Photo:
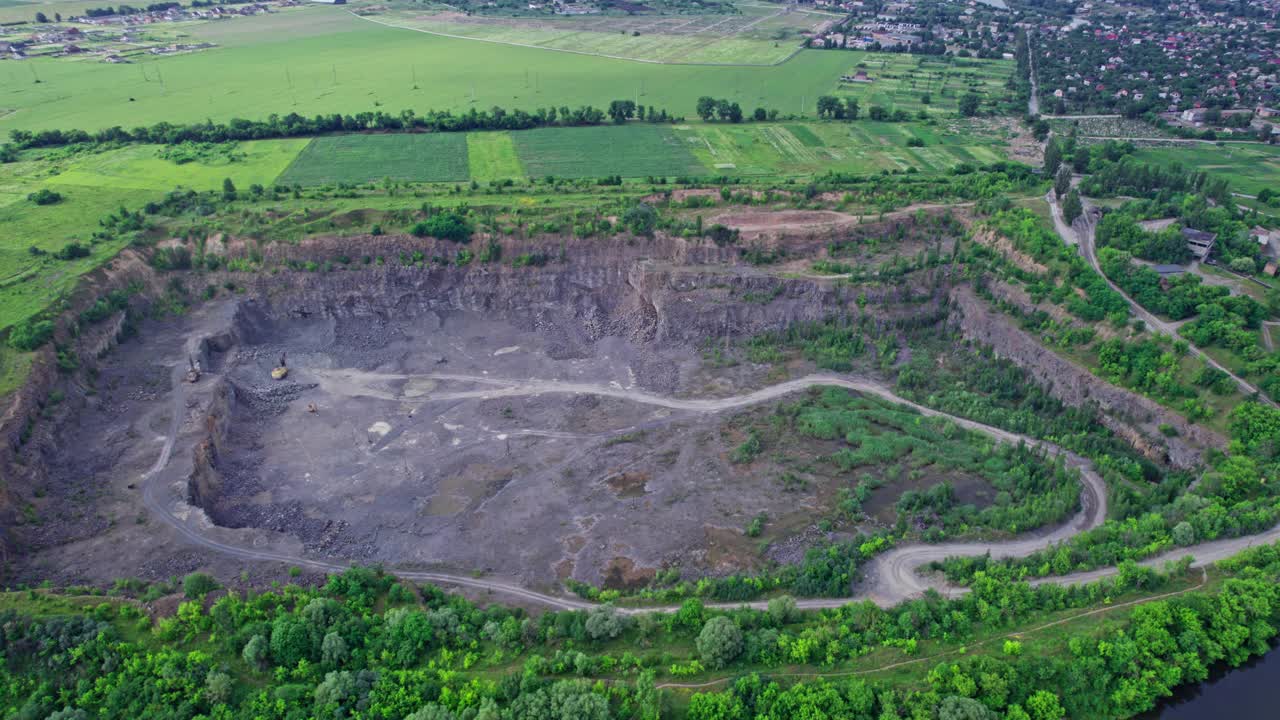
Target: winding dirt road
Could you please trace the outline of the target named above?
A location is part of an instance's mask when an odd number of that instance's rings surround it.
[[[968,591],[964,588],[946,588],[916,572],[921,565],[954,556],[1021,557],[1100,525],[1106,518],[1106,486],[1087,459],[1042,441],[924,407],[900,397],[886,387],[873,381],[823,374],[810,375],[740,395],[716,399],[678,398],[607,385],[549,380],[506,380],[484,376],[432,373],[415,376],[359,373],[340,382],[350,394],[376,394],[364,386],[397,380],[426,379],[482,385],[482,389],[441,392],[422,397],[423,401],[547,394],[591,394],[697,413],[719,413],[762,403],[816,386],[842,387],[913,408],[925,416],[946,418],[955,424],[1005,442],[1026,444],[1062,458],[1067,465],[1079,471],[1082,486],[1081,509],[1072,520],[1053,530],[1001,542],[985,542],[901,545],[876,557],[866,568],[865,590],[851,597],[798,600],[801,609],[833,608],[866,598],[882,606],[891,606],[933,588],[953,597]],[[185,366],[174,366],[168,433],[158,459],[141,479],[144,505],[192,544],[243,560],[278,562],[325,572],[342,572],[351,565],[229,544],[209,537],[177,515],[157,494],[157,479],[169,463],[186,415]],[[542,593],[515,584],[450,573],[392,569],[397,576],[413,581],[441,583],[487,591],[563,611],[593,608],[595,603],[571,597]],[[1170,552],[1142,563],[1151,567],[1194,553],[1196,567],[1227,557],[1251,545],[1280,538],[1280,526],[1262,535],[1212,543]],[[1113,567],[1089,572],[1042,579],[1035,583],[1070,584],[1098,579],[1116,573]],[[625,613],[672,612],[678,607],[623,608]],[[766,601],[721,604],[711,606],[766,608]],[[321,379],[327,373],[311,371]]]
[[[1078,246],[1082,255],[1103,280],[1128,303],[1133,313],[1149,327],[1157,331],[1178,338],[1178,323],[1172,323],[1161,319],[1136,302],[1104,273],[1098,260],[1095,241],[1096,223],[1091,220],[1093,205],[1083,197],[1084,212],[1076,224],[1084,227],[1082,231],[1065,222],[1061,207],[1052,190],[1045,195],[1050,207],[1056,231],[1066,244]],[[1263,402],[1273,407],[1277,404],[1264,394],[1256,387],[1234,373],[1196,346],[1188,341],[1189,350],[1211,366],[1227,374],[1245,395],[1255,395]]]

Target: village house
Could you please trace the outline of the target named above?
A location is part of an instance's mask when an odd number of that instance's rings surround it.
[[[1216,240],[1216,234],[1188,228],[1182,228],[1182,234],[1187,244],[1188,249],[1196,259],[1202,262],[1208,260]]]

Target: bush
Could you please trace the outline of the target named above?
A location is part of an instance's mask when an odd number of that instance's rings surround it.
[[[90,249],[75,242],[71,242],[66,245],[54,253],[54,257],[61,260],[67,261],[90,256]]]
[[[621,219],[624,225],[635,234],[647,236],[651,235],[657,223],[657,213],[652,207],[644,203],[638,203],[626,211]]]
[[[618,614],[613,607],[606,605],[591,609],[589,613],[584,628],[590,638],[598,641],[615,639],[625,631],[627,618]]]
[[[183,585],[184,595],[190,599],[198,599],[203,597],[214,590],[218,589],[219,585],[214,578],[207,574],[198,572],[189,574],[184,578]]]
[[[1258,270],[1255,262],[1252,258],[1246,257],[1237,257],[1230,260],[1229,267],[1232,271],[1243,274],[1253,274]]]
[[[60,193],[44,188],[39,190],[28,195],[27,199],[38,205],[48,205],[55,204],[61,201],[63,197]]]
[[[191,268],[191,253],[185,246],[160,247],[151,256],[151,265],[160,270],[186,270]]]
[[[21,351],[32,351],[47,343],[54,333],[54,325],[51,321],[30,319],[13,327],[10,331],[8,342],[11,347]]]
[[[467,218],[463,215],[454,211],[444,211],[433,215],[426,219],[415,224],[410,231],[415,237],[433,237],[460,243],[464,243],[469,241],[473,232],[472,226]]]

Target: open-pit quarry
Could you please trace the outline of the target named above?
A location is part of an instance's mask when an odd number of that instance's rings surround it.
[[[901,398],[871,360],[846,372],[823,370],[803,358],[757,363],[734,351],[745,338],[838,317],[884,339],[921,326],[963,330],[978,308],[962,280],[945,264],[919,270],[907,282],[854,284],[804,270],[825,241],[805,236],[786,240],[789,261],[764,267],[741,261],[739,249],[667,239],[636,239],[628,243],[512,242],[503,252],[542,258],[525,266],[397,262],[418,240],[367,237],[364,259],[336,261],[329,272],[220,273],[181,290],[194,295],[208,283],[234,288],[183,313],[146,321],[114,350],[106,339],[97,379],[38,426],[27,451],[58,526],[28,528],[22,572],[102,579],[141,573],[162,576],[220,564],[239,568],[256,559],[317,570],[377,562],[403,575],[495,590],[531,601],[573,607],[561,588],[568,578],[608,588],[640,589],[671,570],[688,579],[797,562],[807,548],[892,521],[893,502],[904,490],[891,482],[877,490],[862,522],[833,527],[826,523],[850,474],[802,465],[799,488],[781,485],[792,468],[778,451],[744,462],[734,457],[748,423],[825,385],[939,416]],[[1076,475],[1081,498],[1071,519],[1019,535],[969,543],[905,544],[876,559],[857,591],[886,603],[924,590],[915,566],[953,554],[1025,554],[1099,523],[1105,516],[1105,487],[1087,461],[1044,443],[959,418],[950,419],[988,441],[1028,444],[1064,461]],[[333,261],[343,245],[319,241],[272,248],[268,261]],[[956,472],[946,476],[966,503],[989,506],[995,493],[981,478]],[[163,283],[122,256],[104,282],[135,276]],[[1000,340],[987,324],[973,334],[988,343],[1017,343],[1016,329]],[[1153,428],[1156,419],[1128,407],[1122,410],[1133,426]],[[769,518],[764,542],[743,530],[754,517]],[[955,242],[928,237],[920,246]],[[830,450],[816,441],[805,452]]]

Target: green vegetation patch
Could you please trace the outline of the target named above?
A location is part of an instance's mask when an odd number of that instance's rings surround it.
[[[784,127],[803,144],[808,147],[823,147],[825,144],[822,139],[815,134],[810,128],[804,125],[792,124]]]
[[[970,91],[989,99],[1003,96],[1006,91],[1005,85],[1014,68],[1013,61],[921,56],[897,53],[847,52],[839,55],[848,58],[847,76],[861,71],[866,73],[868,82],[840,83],[838,94],[857,98],[864,113],[872,106],[880,106],[889,110],[958,112],[959,98]]]
[[[545,128],[511,133],[520,160],[531,176],[580,177],[596,177],[616,175],[628,177],[691,175],[702,175],[708,172],[683,142],[668,128],[643,125],[576,128]]]
[[[41,206],[28,202],[16,202],[0,208],[0,281],[0,328],[8,327],[41,311],[58,295],[73,288],[78,276],[93,269],[120,250],[125,241],[95,242],[92,235],[102,217],[122,206],[135,207],[159,195],[135,189],[59,185],[57,190],[63,198],[59,203]],[[58,259],[57,254],[73,243],[89,251],[87,255],[67,255],[68,259]]]
[[[639,103],[690,116],[700,95],[728,96],[748,108],[761,106],[792,111],[830,90],[849,62],[845,53],[804,51],[786,63],[770,67],[699,66],[644,64],[567,53],[448,38],[381,25],[353,16],[341,8],[310,6],[286,12],[185,26],[192,42],[215,42],[215,50],[120,64],[53,59],[30,61],[42,82],[35,84],[27,67],[11,66],[0,85],[0,107],[16,111],[0,118],[0,135],[14,128],[79,128],[92,131],[108,127],[229,120],[233,117],[265,118],[271,114],[353,114],[380,108],[388,112],[501,107],[530,111],[550,105],[607,107],[611,99],[639,96]]]
[[[517,155],[514,143],[509,133],[503,132],[476,132],[467,134],[467,150],[470,175],[473,180],[480,181],[515,179],[523,177],[524,172]]]
[[[923,173],[947,172],[959,164],[983,165],[1006,159],[996,139],[982,134],[977,127],[969,123],[956,122],[954,126],[938,127],[917,123],[899,123],[859,120],[848,122],[710,124],[679,127],[677,133],[700,161],[720,174],[745,176],[794,175],[814,175],[831,171],[859,174],[912,170]],[[916,137],[924,142],[924,147],[909,147],[907,142]]]
[[[468,162],[468,145],[465,135],[459,133],[435,134],[350,135],[322,137],[312,140],[280,177],[280,182],[286,184],[316,185],[334,183],[365,183],[388,178],[395,180],[436,182],[467,180],[470,176]]]
[[[1255,195],[1265,188],[1280,189],[1280,146],[1270,146],[1257,143],[1223,143],[1219,145],[1208,143],[1189,143],[1174,147],[1141,148],[1135,154],[1136,159],[1161,165],[1179,164],[1227,180],[1232,190],[1249,195]]]
[[[150,190],[165,192],[179,186],[200,190],[220,189],[224,179],[231,178],[237,186],[247,187],[253,184],[270,185],[307,145],[306,139],[280,139],[233,143],[184,143],[176,145],[135,145],[79,157],[70,162],[67,169],[50,179],[53,184],[125,189]]]

